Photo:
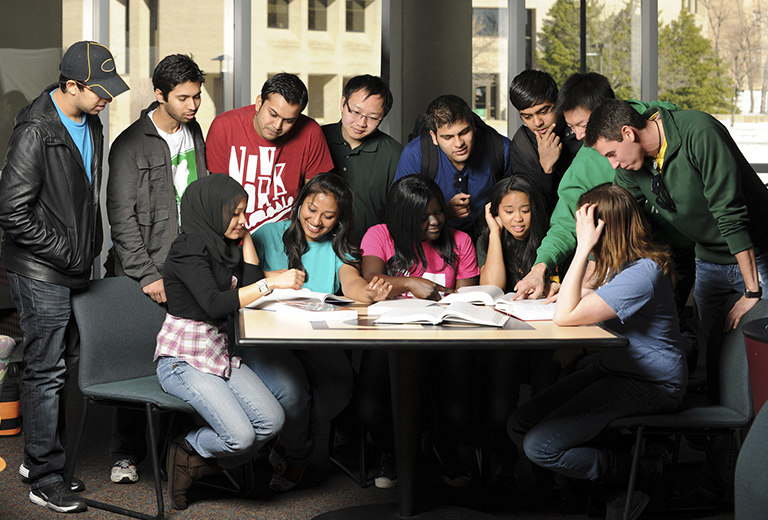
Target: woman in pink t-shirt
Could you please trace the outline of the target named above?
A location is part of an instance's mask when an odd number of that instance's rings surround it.
[[[468,234],[446,227],[446,208],[442,192],[435,182],[423,176],[411,175],[402,178],[391,187],[385,207],[384,223],[371,227],[364,236],[361,244],[363,277],[368,280],[378,276],[391,284],[390,298],[403,295],[426,299],[439,300],[445,292],[452,292],[462,286],[477,285],[479,274],[474,246]],[[470,474],[458,459],[458,444],[471,433],[468,420],[471,400],[467,367],[473,353],[466,351],[440,351],[430,353],[431,372],[427,374],[436,408],[435,443],[445,482],[453,487],[470,484]],[[391,487],[396,477],[392,455],[393,447],[390,413],[388,365],[385,351],[365,351],[360,367],[359,412],[361,419],[382,451],[381,468],[375,479],[376,487]]]
[[[442,193],[434,182],[422,176],[412,175],[403,178],[391,187],[385,208],[385,224],[374,225],[365,234],[361,243],[363,254],[363,276],[368,280],[378,275],[393,285],[390,298],[406,293],[417,298],[439,300],[442,294],[464,286],[477,284],[479,273],[475,251],[470,238],[466,233],[446,227],[446,209]]]

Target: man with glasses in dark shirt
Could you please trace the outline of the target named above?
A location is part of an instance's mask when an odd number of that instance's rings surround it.
[[[351,78],[344,87],[341,100],[341,118],[339,122],[326,125],[322,127],[334,164],[334,171],[345,179],[354,193],[355,223],[351,239],[358,245],[368,227],[382,222],[381,218],[388,190],[392,183],[402,147],[396,140],[379,130],[379,126],[392,107],[393,99],[389,86],[379,77],[365,74]]]
[[[615,183],[629,190],[642,203],[649,201],[662,217],[695,243],[696,265],[694,293],[704,340],[708,340],[708,367],[716,367],[722,330],[735,329],[743,316],[762,298],[768,297],[765,291],[768,274],[768,190],[744,157],[724,126],[710,115],[692,110],[669,111],[661,107],[649,110],[641,115],[623,101],[611,100],[603,103],[591,116],[586,132],[585,143],[607,158],[616,172]],[[724,306],[733,293],[742,297],[729,309]],[[708,373],[710,392],[718,387],[711,379],[716,373]]]
[[[443,95],[431,102],[426,111],[426,122],[433,145],[438,148],[438,167],[434,179],[443,192],[448,210],[448,225],[466,232],[476,239],[475,220],[483,218],[484,207],[488,200],[490,191],[497,178],[510,175],[510,140],[484,124],[482,130],[477,126],[483,122],[475,117],[467,103],[456,95]],[[408,175],[422,173],[422,152],[421,139],[416,138],[406,145],[400,158],[394,180]],[[500,141],[503,152],[502,172],[494,172],[492,164],[496,162],[493,150],[495,146],[493,139]]]

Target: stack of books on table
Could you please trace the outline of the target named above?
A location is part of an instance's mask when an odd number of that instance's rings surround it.
[[[493,306],[497,310],[512,316],[523,321],[530,321],[553,320],[555,303],[544,303],[545,299],[525,299],[515,300],[516,292],[505,293],[496,286],[486,285],[459,288],[455,293],[448,295],[440,301],[449,302],[459,301]]]
[[[553,320],[554,303],[544,303],[544,299],[530,300],[514,300],[515,293],[505,293],[497,287],[488,285],[461,287],[457,292],[449,294],[439,301],[415,299],[399,299],[382,301],[368,307],[368,316],[379,316],[378,323],[412,323],[416,322],[439,323],[443,320],[448,321],[457,321],[495,326],[503,326],[507,314],[523,321]]]

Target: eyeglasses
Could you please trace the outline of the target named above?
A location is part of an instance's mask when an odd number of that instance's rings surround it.
[[[381,123],[382,118],[363,114],[360,112],[351,108],[345,100],[344,105],[349,113],[353,116],[358,120],[365,119],[371,124],[375,126]]]
[[[454,173],[453,182],[456,193],[468,193],[468,173],[465,171],[459,171],[458,170]]]
[[[670,195],[668,190],[664,182],[662,175],[656,172],[651,179],[651,190],[654,195],[656,195],[656,203],[661,208],[668,211],[676,211],[676,206]]]

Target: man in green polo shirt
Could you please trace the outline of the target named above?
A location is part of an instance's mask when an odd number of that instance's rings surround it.
[[[341,121],[322,126],[331,154],[336,172],[346,180],[354,193],[355,223],[351,238],[356,245],[360,243],[362,236],[369,227],[382,222],[381,218],[388,189],[392,184],[402,147],[396,140],[377,129],[391,108],[393,99],[389,86],[380,77],[361,75],[350,79],[343,89],[341,103]]]

